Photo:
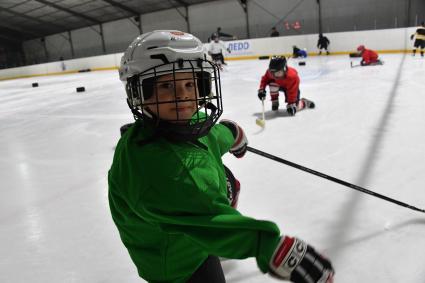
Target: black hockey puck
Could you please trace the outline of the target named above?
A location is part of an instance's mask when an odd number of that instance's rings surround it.
[[[267,60],[271,57],[269,56],[259,56],[258,59],[261,60]]]
[[[78,92],[84,92],[85,91],[85,87],[77,87],[76,90]]]
[[[301,66],[305,66],[306,64],[306,62],[302,61],[303,62],[298,62],[298,65]]]
[[[33,83],[32,82],[32,87],[38,87],[39,86],[37,82]]]

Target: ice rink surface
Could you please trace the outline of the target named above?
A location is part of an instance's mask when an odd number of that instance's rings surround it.
[[[112,222],[107,201],[107,172],[112,162],[113,150],[119,138],[119,127],[133,119],[125,101],[125,93],[116,70],[0,81],[0,167],[1,187],[0,210],[0,283],[53,282],[141,282]],[[281,94],[281,111],[272,114],[270,100],[266,104],[266,126],[264,131],[254,123],[262,111],[257,92],[260,78],[267,68],[268,61],[230,61],[222,75],[224,117],[239,122],[245,130],[251,146],[288,160],[415,206],[425,209],[425,58],[383,54],[385,64],[381,66],[350,68],[349,56],[308,57],[306,66],[298,66],[294,59],[288,62],[299,71],[301,79],[301,96],[315,101],[317,109],[300,111],[295,117],[286,117]],[[244,158],[238,159],[228,154],[223,159],[243,185],[238,208],[244,214],[257,218],[275,221],[283,233],[300,237],[330,257],[336,270],[335,282],[354,283],[364,282],[385,283],[392,282],[425,283],[425,214],[396,205],[248,152]],[[257,269],[254,259],[224,261],[223,266],[228,282],[278,282]],[[85,86],[86,92],[76,94],[75,87]],[[31,82],[39,82],[39,88],[31,88]]]

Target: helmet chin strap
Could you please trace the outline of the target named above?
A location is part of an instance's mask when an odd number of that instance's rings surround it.
[[[176,142],[194,141],[208,134],[208,133],[211,128],[215,123],[215,113],[217,112],[217,108],[214,104],[210,102],[206,102],[204,108],[212,110],[210,114],[205,121],[201,122],[196,122],[192,125],[188,120],[189,126],[187,123],[181,124],[168,122],[168,121],[159,119],[157,116],[152,113],[147,109],[144,109],[143,113],[139,112],[136,108],[130,107],[131,110],[136,119],[140,119],[154,127],[157,135],[165,138],[171,141]]]
[[[211,128],[215,123],[214,119],[217,108],[213,103],[207,102],[204,107],[211,110],[210,114],[205,121],[201,122],[196,122],[193,124],[188,125],[186,124],[181,124],[171,123],[160,119],[157,127],[158,133],[171,141],[179,142],[194,141],[208,134],[208,133]]]

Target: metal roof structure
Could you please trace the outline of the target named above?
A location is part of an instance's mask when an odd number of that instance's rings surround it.
[[[0,45],[15,45],[29,39],[38,38],[54,34],[112,21],[153,12],[180,7],[187,7],[194,4],[198,4],[206,2],[214,2],[210,0],[88,0],[84,1],[80,0],[0,0]]]

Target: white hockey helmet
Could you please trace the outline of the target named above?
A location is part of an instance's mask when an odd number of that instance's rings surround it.
[[[217,66],[206,59],[207,52],[199,39],[189,33],[173,30],[159,30],[140,35],[130,44],[122,57],[119,72],[120,79],[125,83],[128,104],[136,120],[137,119],[154,120],[156,126],[161,132],[171,136],[180,136],[184,140],[196,138],[207,134],[209,130],[216,122],[222,113],[222,106],[220,76]],[[192,73],[197,86],[196,100],[198,111],[191,120],[186,123],[172,123],[159,120],[148,110],[144,101],[156,93],[156,81],[158,77],[167,74],[173,74],[178,72]],[[171,103],[179,103],[176,97]]]

